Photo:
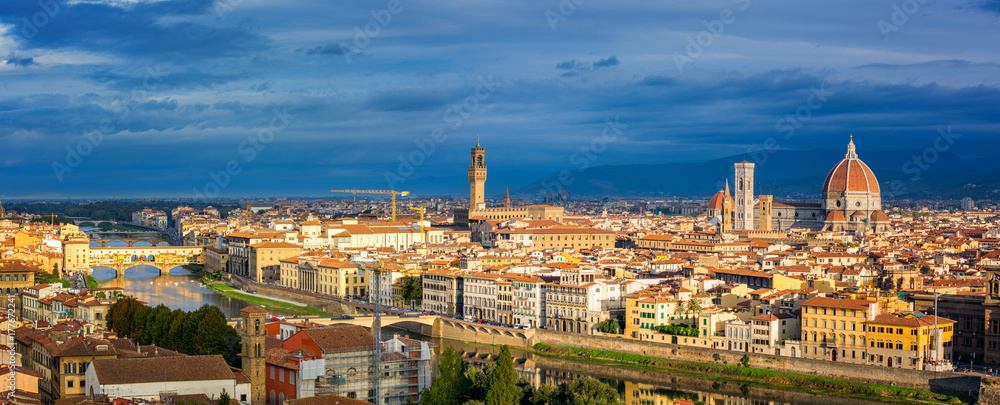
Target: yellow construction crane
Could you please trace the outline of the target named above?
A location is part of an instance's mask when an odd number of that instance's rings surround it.
[[[360,194],[374,194],[391,195],[392,215],[391,217],[394,222],[396,219],[396,195],[405,196],[409,194],[409,191],[381,190],[331,190],[331,192],[343,193]]]
[[[50,226],[54,226],[54,219],[59,215],[52,213],[48,214],[42,215],[39,216],[44,217],[49,217],[50,219]]]
[[[407,207],[411,210],[420,211],[420,226],[422,237],[422,243],[427,244],[425,227],[424,227],[423,223],[425,216],[426,210],[423,206],[419,207],[414,207],[410,206],[412,207]]]

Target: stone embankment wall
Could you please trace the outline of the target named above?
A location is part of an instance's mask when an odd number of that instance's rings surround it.
[[[931,372],[807,359],[738,352],[654,342],[640,341],[622,338],[575,334],[537,329],[532,343],[542,342],[549,344],[638,354],[671,359],[716,363],[739,364],[744,354],[748,355],[750,366],[756,368],[822,376],[867,383],[888,384],[931,391],[940,393],[976,396],[980,389],[980,377],[961,373],[943,372]]]
[[[980,388],[978,400],[978,404],[983,405],[1000,405],[1000,379],[986,377],[983,379],[983,383]]]

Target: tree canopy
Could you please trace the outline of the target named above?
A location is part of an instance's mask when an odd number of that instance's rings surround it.
[[[195,311],[188,312],[177,309],[172,311],[163,304],[153,308],[131,297],[118,299],[109,309],[107,316],[107,326],[121,337],[134,339],[140,345],[154,345],[189,355],[222,355],[231,366],[239,366],[240,336],[234,328],[228,325],[226,318],[218,307],[206,304]]]

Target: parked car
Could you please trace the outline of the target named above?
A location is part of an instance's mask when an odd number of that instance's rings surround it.
[[[346,320],[350,320],[355,319],[354,317],[350,315],[345,314],[341,316],[340,319]],[[333,319],[337,319],[335,318],[330,318]]]

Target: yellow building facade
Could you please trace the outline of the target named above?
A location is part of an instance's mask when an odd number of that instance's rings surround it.
[[[837,299],[825,297],[814,297],[802,303],[801,345],[802,349],[801,357],[829,361],[866,364],[866,324],[870,314],[879,312],[879,305],[875,300],[855,299]]]
[[[880,314],[868,323],[869,346],[868,351],[868,364],[890,367],[923,370],[926,362],[935,362],[950,361],[952,357],[952,341],[955,321],[948,319],[917,313],[908,313],[904,314]]]

